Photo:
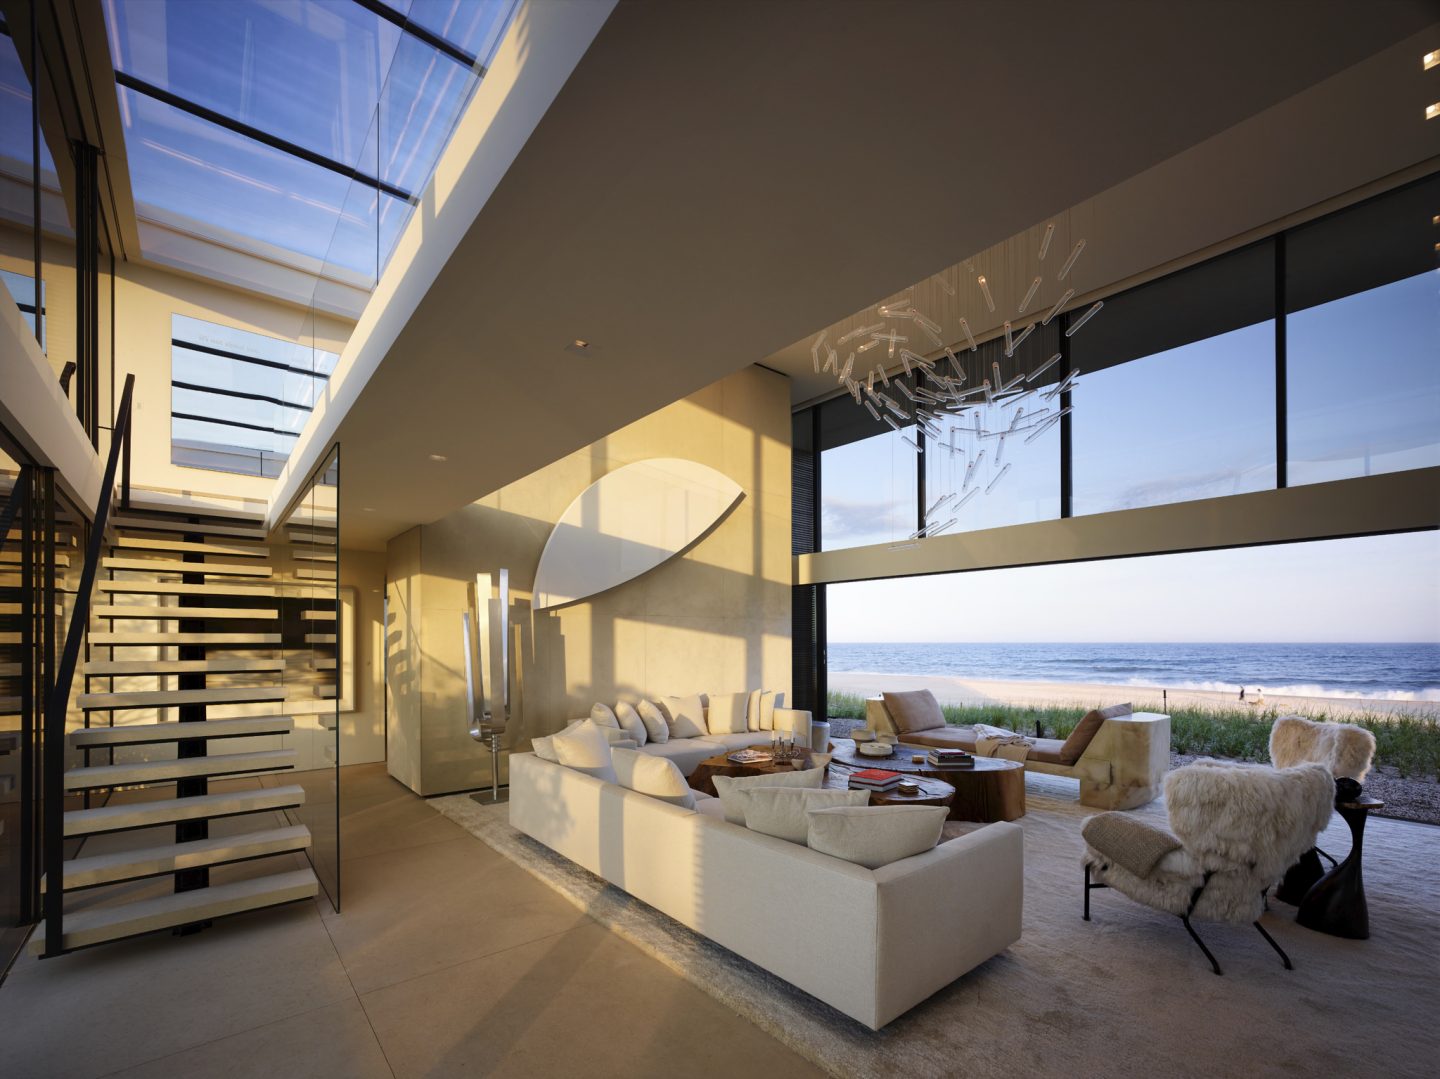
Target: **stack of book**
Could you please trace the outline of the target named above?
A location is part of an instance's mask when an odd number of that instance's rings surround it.
[[[927,757],[928,766],[936,768],[972,768],[976,765],[973,755],[963,749],[947,748],[930,748]]]
[[[903,778],[901,773],[880,769],[867,769],[852,773],[849,778],[849,788],[854,789],[863,789],[883,792],[896,788]]]

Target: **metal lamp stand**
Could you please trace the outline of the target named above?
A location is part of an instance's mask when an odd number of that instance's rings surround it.
[[[489,792],[482,791],[471,794],[471,799],[480,805],[493,805],[508,801],[508,785],[502,790],[499,783],[499,768],[501,747],[500,742],[505,728],[491,725],[482,725],[481,730],[482,740],[487,741],[491,757],[492,780]]]
[[[473,628],[470,611],[462,614],[467,695],[467,707],[470,712],[469,734],[476,741],[486,744],[491,758],[491,791],[472,794],[471,799],[484,806],[508,802],[508,786],[503,794],[499,782],[501,742],[509,717],[510,658],[508,621],[509,601],[508,570],[500,569],[498,575],[498,596],[493,596],[491,574],[477,573],[474,594],[475,605]],[[486,665],[491,665],[490,686],[494,698],[486,697]]]

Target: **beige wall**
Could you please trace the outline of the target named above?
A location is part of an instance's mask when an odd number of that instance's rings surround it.
[[[523,748],[532,735],[553,732],[600,700],[696,692],[719,693],[763,687],[790,690],[790,426],[788,378],[750,366],[438,521],[412,530],[390,543],[387,566],[390,594],[390,773],[423,794],[480,786],[489,781],[488,755],[468,737],[461,628],[476,573],[509,569],[512,593],[511,632],[515,645],[514,720],[505,745]],[[528,606],[539,557],[550,531],[573,499],[598,478],[627,463],[660,456],[681,457],[714,467],[741,485],[746,496],[716,528],[689,551],[645,575],[593,599],[532,617]]]
[[[126,374],[136,374],[132,452],[132,480],[138,485],[267,500],[276,481],[170,464],[171,315],[181,314],[278,338],[316,344],[327,351],[340,352],[354,327],[347,321],[322,314],[317,317],[304,308],[152,266],[123,262],[117,264],[114,287],[115,383],[117,394]],[[47,320],[47,357],[57,373],[74,355],[75,284],[72,246],[47,234],[43,246]],[[10,228],[0,228],[0,268],[30,276],[30,236]],[[107,417],[111,410],[108,370],[110,291],[109,274],[101,274],[101,412]]]
[[[354,710],[340,715],[340,756],[342,765],[381,761],[385,758],[385,706],[383,672],[383,591],[385,579],[385,557],[384,553],[343,549],[339,555],[341,588],[353,588],[356,600],[354,628],[354,670],[355,692]]]
[[[274,487],[274,480],[175,466],[170,463],[170,431],[171,315],[181,314],[287,340],[314,343],[324,350],[338,352],[348,337],[350,324],[322,315],[316,318],[307,310],[147,266],[127,263],[116,269],[116,387],[130,371],[136,374],[135,405],[135,438],[131,453],[134,481],[149,486],[265,499]]]

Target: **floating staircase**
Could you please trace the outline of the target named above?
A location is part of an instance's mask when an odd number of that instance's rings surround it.
[[[66,896],[59,950],[65,951],[165,929],[190,930],[219,917],[314,897],[320,886],[303,855],[311,846],[310,832],[284,815],[305,805],[305,790],[299,785],[264,786],[268,778],[296,769],[293,717],[297,694],[312,702],[333,696],[333,688],[296,680],[282,650],[282,597],[291,593],[277,581],[263,526],[237,516],[211,517],[168,504],[144,511],[133,507],[112,518],[88,629],[92,655],[80,672],[85,684],[71,699],[85,723],[67,735],[63,835],[73,855],[64,864],[59,887]],[[335,604],[322,601],[292,614],[291,645],[334,642],[334,630]],[[31,950],[41,954],[47,948],[43,928],[32,937]],[[293,577],[311,578],[317,558],[311,556]],[[307,663],[309,671],[334,671],[328,658]],[[248,789],[238,789],[235,779],[260,780]],[[0,631],[7,610],[0,595]],[[333,673],[311,678],[333,683]],[[229,868],[212,882],[211,870]]]

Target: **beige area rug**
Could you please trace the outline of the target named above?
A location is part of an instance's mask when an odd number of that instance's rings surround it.
[[[572,864],[509,826],[505,806],[481,807],[463,795],[431,800],[439,811],[561,892],[599,921],[837,1077],[1050,1076],[1152,1079],[1173,1076],[1370,1076],[1376,1079],[1435,1075],[1440,1052],[1440,827],[1385,820],[1369,821],[1363,858],[1373,934],[1369,941],[1347,941],[1312,932],[1295,924],[1293,908],[1275,903],[1261,922],[1290,955],[1297,969],[1288,972],[1253,928],[1196,923],[1226,973],[1216,978],[1176,918],[1152,911],[1109,889],[1092,893],[1092,923],[1083,922],[1080,824],[1090,812],[1076,803],[1074,783],[1051,777],[1027,776],[1025,908],[1022,940],[875,1033]],[[1349,848],[1348,830],[1337,816],[1320,845],[1339,857]],[[1157,802],[1138,813],[1163,822],[1164,808]]]

